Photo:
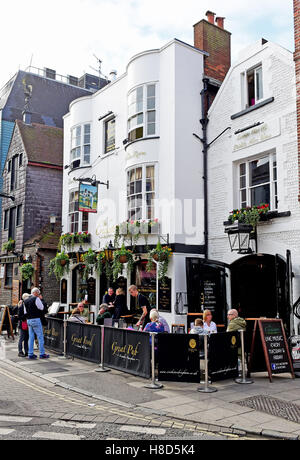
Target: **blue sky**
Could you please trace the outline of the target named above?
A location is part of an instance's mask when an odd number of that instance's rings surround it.
[[[1,5],[1,26],[0,33],[1,45],[0,88],[19,68],[24,69],[31,63],[38,68],[49,67],[64,75],[70,74],[80,76],[84,71],[94,73],[90,67],[97,67],[97,63],[93,55],[96,54],[103,62],[103,72],[107,75],[112,69],[116,69],[119,75],[123,73],[131,56],[146,49],[159,48],[175,37],[193,45],[193,24],[204,18],[208,9],[225,18],[225,28],[232,32],[232,57],[234,62],[242,49],[263,37],[279,44],[292,51],[294,50],[293,35],[293,0],[185,0],[112,0],[51,0],[45,9],[45,2],[38,0],[12,0]]]

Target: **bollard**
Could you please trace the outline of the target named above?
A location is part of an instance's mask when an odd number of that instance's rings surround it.
[[[204,385],[201,385],[197,390],[198,392],[209,393],[217,392],[218,390],[214,387],[209,386],[208,379],[208,334],[204,335],[204,342],[205,362],[205,380]]]
[[[244,335],[245,330],[240,330],[241,341],[242,357],[242,378],[239,378],[235,379],[235,382],[239,384],[250,384],[254,383],[254,381],[246,378],[246,373],[245,358],[245,354]]]
[[[67,320],[64,319],[64,340],[63,338],[64,347],[63,356],[62,356],[57,359],[64,359],[68,360],[71,358],[67,356],[67,339],[66,335],[67,329]]]
[[[103,373],[106,372],[110,372],[111,370],[104,367],[104,327],[103,325],[99,326],[101,327],[101,363],[98,369],[95,370],[95,372],[99,372]]]
[[[152,339],[151,343],[152,357],[152,383],[150,384],[145,385],[145,388],[150,389],[159,389],[163,388],[163,385],[155,382],[155,339],[156,333],[150,333]]]

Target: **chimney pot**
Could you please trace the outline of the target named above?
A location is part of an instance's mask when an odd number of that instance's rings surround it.
[[[212,23],[213,25],[215,20],[215,16],[216,14],[214,12],[208,11],[207,10],[206,14],[208,22]]]
[[[216,20],[217,26],[223,29],[224,29],[224,23],[225,17],[217,17]]]

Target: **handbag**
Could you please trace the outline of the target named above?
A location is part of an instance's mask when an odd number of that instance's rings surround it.
[[[21,325],[21,329],[24,331],[28,331],[28,325],[26,320],[24,321],[22,321]]]

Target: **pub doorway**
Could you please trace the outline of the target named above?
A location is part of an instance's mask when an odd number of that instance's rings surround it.
[[[231,306],[238,310],[240,316],[244,318],[257,318],[261,317],[282,319],[288,335],[290,331],[290,315],[288,285],[289,285],[287,263],[285,259],[278,255],[257,254],[244,257],[238,260],[231,265]]]

